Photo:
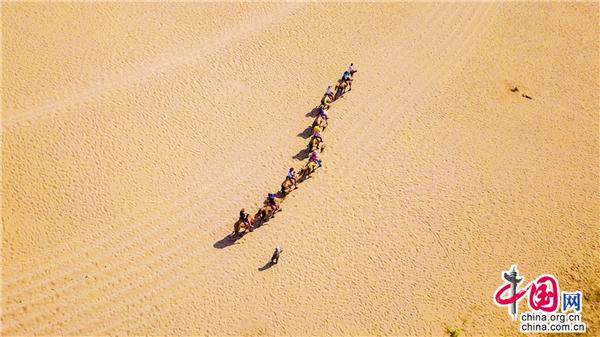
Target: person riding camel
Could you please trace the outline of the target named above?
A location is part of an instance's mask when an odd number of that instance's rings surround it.
[[[332,92],[331,85],[328,85],[325,93],[321,99],[320,104],[320,106],[329,106],[329,105],[334,99],[334,93]]]
[[[271,193],[268,193],[267,200],[267,204],[272,207],[273,211],[274,212],[280,209],[279,205],[278,204],[279,198],[277,198],[275,194]]]
[[[239,220],[251,229],[252,229],[252,226],[250,222],[250,215],[246,210],[245,208],[242,208],[240,212],[239,219]]]
[[[325,96],[329,96],[331,100],[332,98],[333,100],[334,95],[331,89],[331,85],[329,85],[326,89]]]
[[[327,106],[321,106],[319,109],[319,115],[323,117],[326,120],[328,120],[328,114],[329,110]]]
[[[319,142],[322,142],[323,141],[321,135],[321,129],[319,125],[315,125],[313,129],[312,138],[316,138]]]
[[[288,181],[289,179],[291,183],[295,185],[296,183],[296,173],[293,167],[291,167],[288,172],[287,177]]]
[[[347,84],[349,87],[348,91],[351,91],[352,80],[351,75],[349,71],[345,71],[343,74],[342,79],[343,82],[347,83]]]
[[[319,125],[315,125],[313,128],[312,133],[313,138],[315,135],[316,134],[320,134],[321,129]]]
[[[309,163],[312,162],[313,162],[317,163],[318,167],[320,167],[322,166],[321,161],[319,158],[319,156],[317,150],[315,150],[311,152],[309,158]]]
[[[348,91],[351,91],[351,87],[353,79],[353,75],[358,71],[353,69],[353,63],[351,63],[348,68],[348,70],[343,73],[342,80],[343,81],[347,83],[349,87]]]
[[[345,71],[342,76],[342,78],[344,81],[348,81],[352,80],[350,78],[350,73],[349,71]]]
[[[313,134],[312,138],[317,140],[319,143],[319,144],[323,143],[323,140],[321,136],[320,132],[315,132],[317,133]],[[321,146],[323,145],[318,145]]]
[[[347,72],[349,73],[350,77],[353,77],[353,74],[357,72],[357,70],[354,70],[353,67],[353,63],[351,63],[348,68]]]

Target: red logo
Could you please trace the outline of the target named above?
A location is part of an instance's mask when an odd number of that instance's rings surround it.
[[[509,313],[515,321],[518,313],[518,302],[529,292],[528,306],[533,311],[541,311],[551,313],[557,312],[559,304],[559,286],[558,281],[553,275],[544,275],[540,276],[535,280],[529,283],[526,287],[519,289],[518,284],[523,281],[523,277],[519,277],[518,272],[514,264],[510,270],[502,273],[501,276],[505,283],[496,290],[494,294],[494,302],[499,306],[505,306],[509,308]]]

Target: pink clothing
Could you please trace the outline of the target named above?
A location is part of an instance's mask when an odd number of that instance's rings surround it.
[[[313,151],[310,155],[310,160],[312,161],[316,161],[318,159],[318,155],[316,151]]]

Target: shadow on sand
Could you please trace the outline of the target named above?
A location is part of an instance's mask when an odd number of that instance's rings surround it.
[[[317,106],[314,108],[309,112],[305,114],[305,117],[311,117],[316,118],[318,116],[319,112],[319,106]]]
[[[226,235],[225,237],[218,241],[213,244],[213,247],[219,249],[223,249],[233,245],[236,244],[237,240],[238,240],[245,236],[245,235],[250,232],[242,232],[238,234],[237,238],[235,238],[230,234]]]
[[[310,138],[312,133],[312,128],[311,126],[307,126],[305,130],[304,130],[296,136],[306,139]]]
[[[228,234],[220,240],[214,243],[213,247],[217,249],[223,249],[236,244],[238,240],[242,238],[246,235],[250,233],[250,231],[244,231],[239,233],[238,233],[237,237],[233,237],[232,233]],[[276,214],[282,211],[280,208],[278,211],[273,214],[271,214],[268,218],[264,219],[257,220],[254,224],[253,232],[265,225],[272,219],[275,218]],[[276,198],[286,198],[281,191],[276,193]]]
[[[270,261],[268,262],[263,266],[258,268],[259,271],[264,271],[270,268],[274,265],[274,264]]]
[[[291,158],[296,159],[300,161],[301,161],[308,158],[309,154],[309,150],[307,148],[305,148],[301,150]]]

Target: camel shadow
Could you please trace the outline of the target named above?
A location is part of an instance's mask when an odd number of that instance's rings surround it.
[[[213,247],[219,249],[223,249],[228,247],[236,243],[237,240],[232,238],[229,234],[222,239],[218,241],[213,244]]]
[[[347,90],[341,89],[338,90],[337,87],[332,102],[334,102],[339,99],[343,98],[345,94],[351,91],[351,90],[350,86]]]
[[[319,114],[319,106],[317,106],[314,108],[309,112],[305,114],[305,117],[309,117],[316,118]]]
[[[291,158],[296,159],[300,161],[301,161],[308,158],[309,154],[309,150],[307,148],[305,148],[301,150]]]
[[[311,138],[310,137],[312,133],[312,128],[313,127],[309,126],[308,127],[296,136],[301,137],[305,139]]]
[[[238,232],[238,236],[234,238],[232,234],[227,235],[213,244],[213,247],[217,249],[224,249],[233,245],[239,240],[251,232],[251,231],[246,230]],[[275,218],[275,214],[281,212],[281,209],[274,214],[272,214],[266,218],[257,219],[254,223],[252,232],[253,232],[262,227],[268,224],[271,219]],[[276,196],[283,199],[286,197],[280,192],[276,192]]]
[[[218,241],[213,244],[213,247],[217,249],[223,249],[233,245],[236,244],[237,240],[238,240],[245,236],[248,232],[240,232],[236,238],[234,238],[229,234],[225,236],[225,237]]]
[[[334,102],[342,98],[343,98],[345,93],[343,92],[336,92],[332,101],[333,102]]]

